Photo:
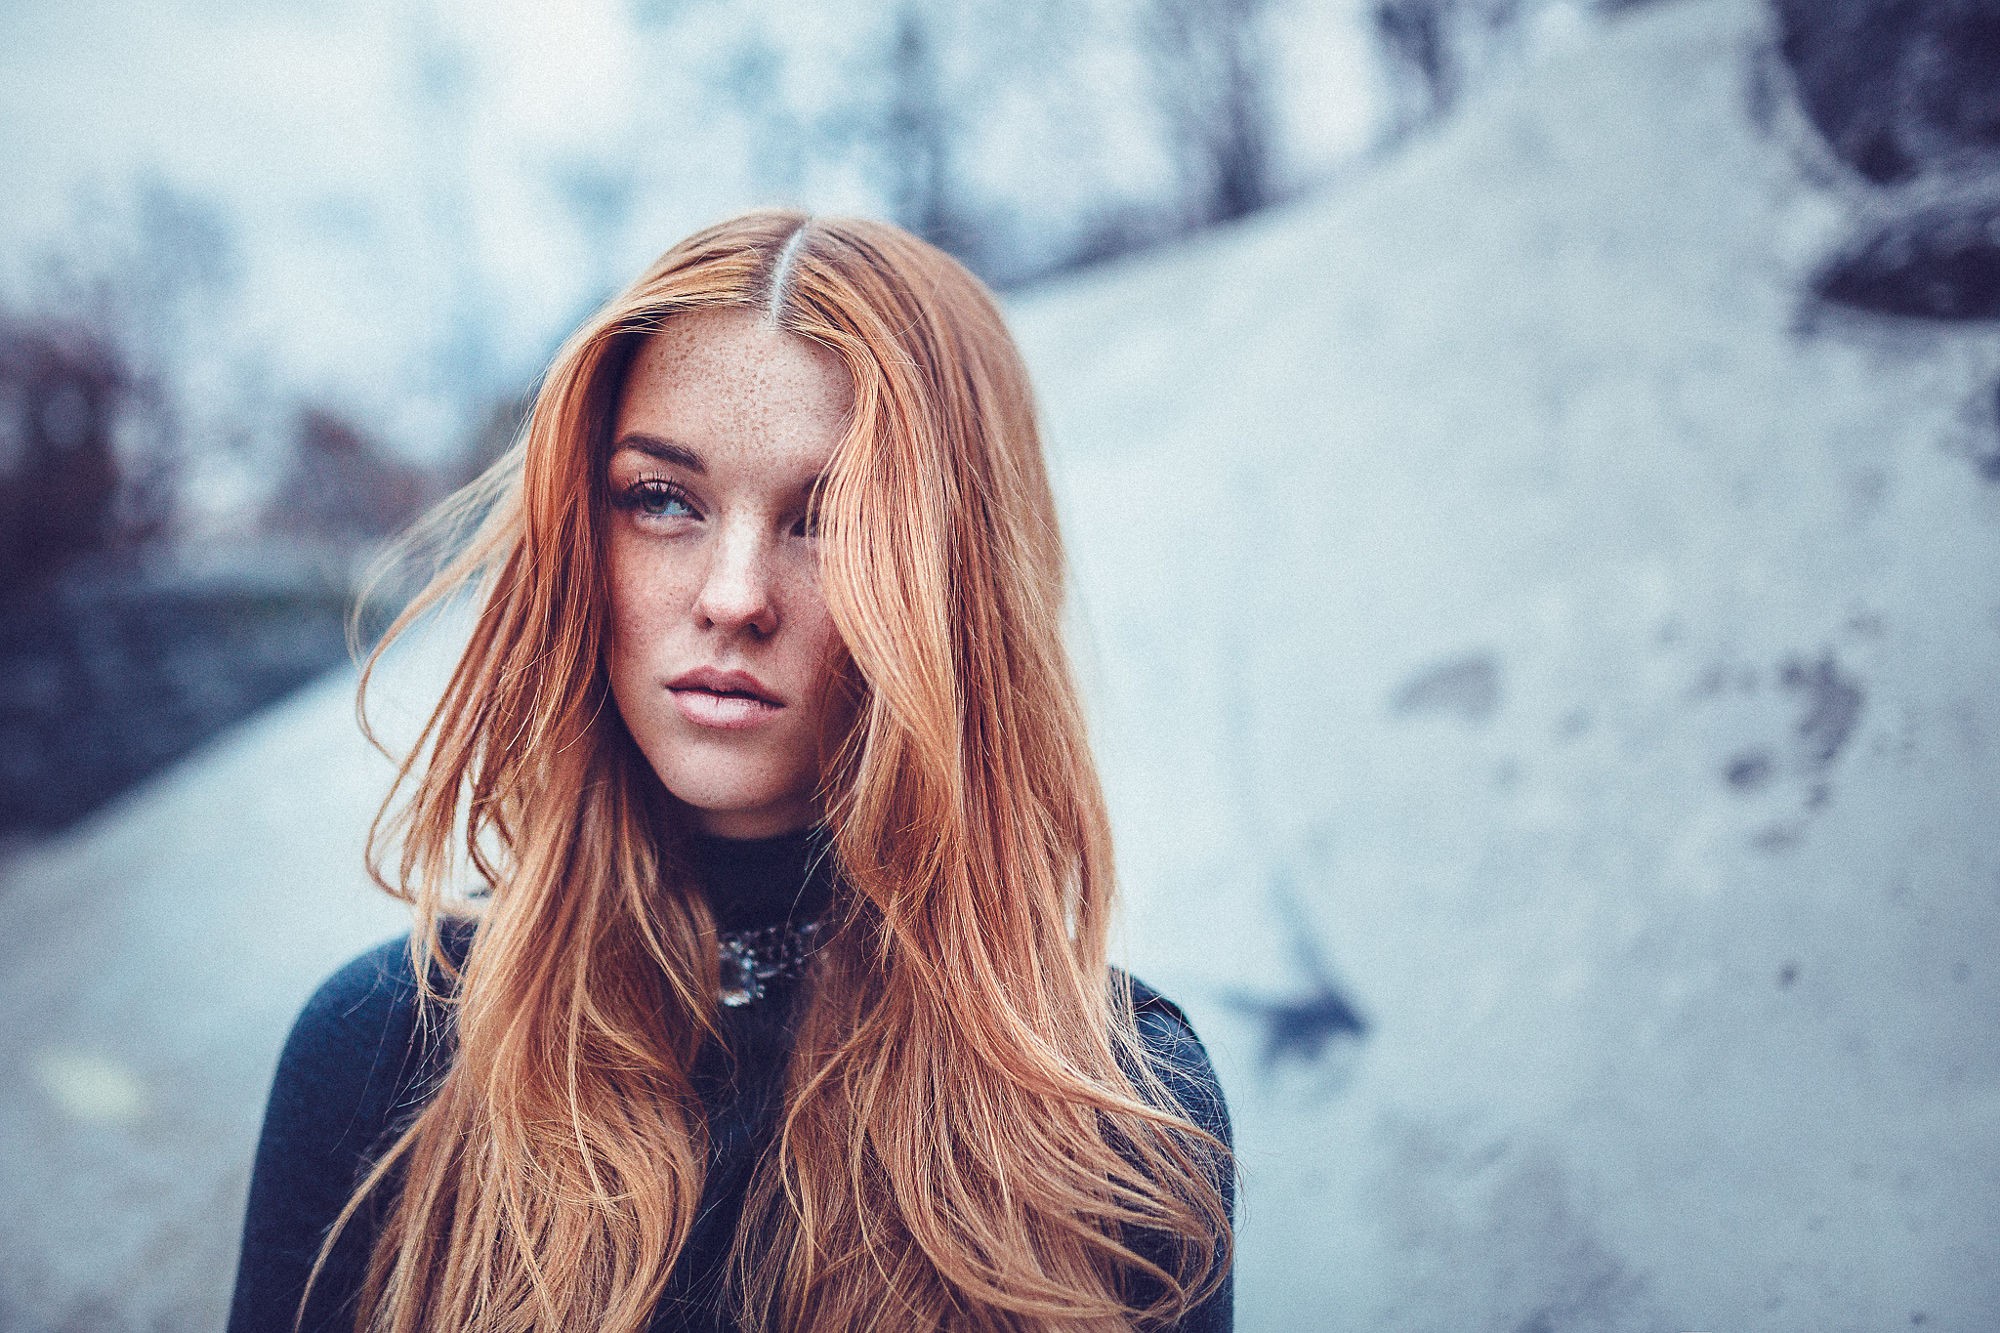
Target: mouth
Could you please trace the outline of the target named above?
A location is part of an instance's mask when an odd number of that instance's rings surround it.
[[[696,725],[716,729],[735,729],[752,726],[778,713],[782,706],[768,700],[745,694],[720,692],[697,688],[671,688],[670,692],[682,716]]]
[[[734,729],[756,725],[779,712],[785,705],[766,686],[746,672],[719,670],[705,667],[686,673],[666,684],[679,711],[690,723],[707,728]]]

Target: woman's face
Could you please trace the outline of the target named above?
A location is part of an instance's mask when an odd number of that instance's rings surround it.
[[[766,837],[813,821],[821,682],[838,658],[837,635],[820,592],[812,491],[843,435],[852,395],[850,379],[834,354],[764,323],[753,311],[730,309],[679,314],[646,340],[633,360],[618,407],[608,465],[611,689],[625,724],[664,785],[708,832],[735,838]]]

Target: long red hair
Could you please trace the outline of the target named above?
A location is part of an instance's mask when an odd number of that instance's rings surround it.
[[[1114,871],[1108,821],[1059,627],[1065,565],[1026,372],[992,297],[938,249],[883,223],[759,211],[707,229],[674,247],[563,345],[515,449],[432,519],[431,531],[472,532],[369,659],[416,618],[470,590],[476,611],[468,644],[371,837],[370,868],[416,910],[412,952],[428,1007],[449,1007],[456,1050],[440,1085],[359,1188],[340,1225],[376,1190],[391,1189],[358,1317],[362,1329],[643,1329],[688,1235],[703,1182],[706,1127],[688,1072],[717,1020],[715,922],[682,863],[655,776],[625,730],[606,684],[605,452],[624,372],[639,341],[681,311],[744,306],[839,356],[853,378],[855,405],[819,498],[822,589],[845,649],[823,745],[821,798],[840,872],[836,928],[807,981],[777,1137],[754,1176],[731,1258],[734,1316],[763,1329],[1123,1329],[1172,1316],[1215,1288],[1229,1262],[1228,1151],[1177,1107],[1141,1052],[1130,993],[1106,966]],[[462,968],[452,968],[439,932],[464,915],[477,920]]]

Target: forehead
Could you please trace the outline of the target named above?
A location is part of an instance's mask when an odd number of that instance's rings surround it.
[[[852,400],[852,381],[833,352],[767,323],[751,310],[727,309],[676,314],[635,352],[620,395],[613,442],[636,433],[670,441],[697,454],[711,472],[815,472],[823,467],[843,436]]]

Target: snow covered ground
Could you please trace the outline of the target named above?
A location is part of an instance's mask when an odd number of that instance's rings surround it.
[[[1989,809],[2000,775],[2000,489],[1971,460],[1995,447],[1996,332],[1805,317],[1805,278],[1842,235],[1851,205],[1760,70],[1764,14],[1751,0],[1707,0],[1640,11],[1477,106],[1353,191],[1020,300],[1015,320],[1043,391],[1078,583],[1078,643],[1120,839],[1134,968],[1188,1005],[1226,1077],[1246,1173],[1238,1321],[1247,1330],[1985,1330],[2000,1300],[2000,852]],[[387,772],[352,732],[350,678],[330,678],[57,843],[18,851],[1,866],[0,1327],[204,1328],[219,1321],[263,1087],[288,1018],[320,975],[397,924],[363,883],[357,851]],[[435,662],[416,661],[400,696],[414,709]]]
[[[1750,3],[1646,11],[1460,120],[1343,201],[1278,217],[1176,260],[1094,279],[1020,312],[1049,403],[1089,625],[1096,639],[1100,740],[1119,825],[1137,967],[1186,1001],[1227,1064],[1248,1177],[1240,1306],[1252,1329],[1986,1329],[2000,1306],[2000,852],[1990,808],[2000,769],[2000,492],[1967,455],[1992,448],[2000,336],[1800,319],[1805,277],[1842,233],[1846,205],[1778,102],[1756,96],[1763,13]],[[1280,1000],[1310,991],[1285,923],[1294,900],[1370,1035],[1259,1073],[1268,1027],[1227,996],[1239,988]]]

